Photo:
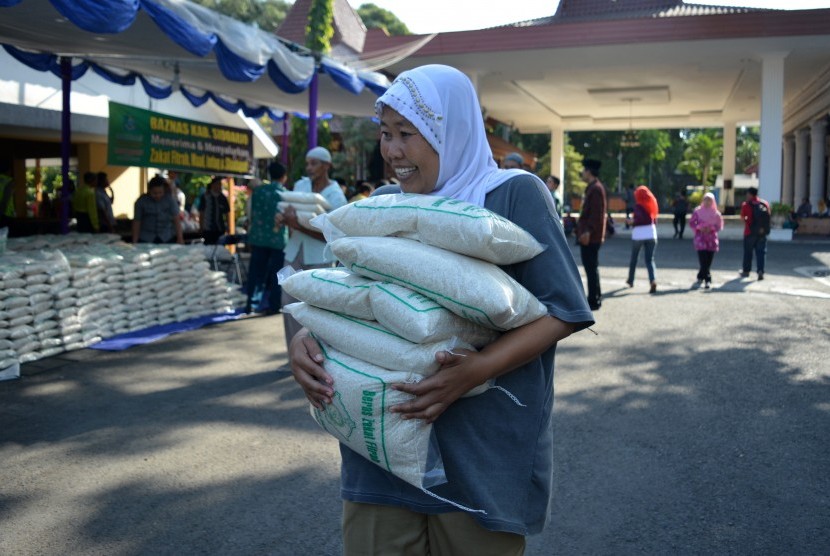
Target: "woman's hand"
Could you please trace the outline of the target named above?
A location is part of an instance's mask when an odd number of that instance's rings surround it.
[[[460,349],[455,352],[443,351],[436,353],[436,360],[441,366],[435,374],[417,383],[409,384],[401,383],[392,385],[393,389],[414,395],[414,399],[391,407],[390,411],[400,414],[403,419],[422,419],[427,423],[432,423],[454,402],[469,391],[487,380],[487,376],[481,372],[485,356],[480,353]]]
[[[319,410],[325,410],[325,404],[331,404],[334,392],[333,387],[333,380],[322,366],[324,359],[319,343],[309,335],[309,331],[304,328],[293,337],[289,349],[289,354],[292,374],[296,382],[300,385],[311,404]]]

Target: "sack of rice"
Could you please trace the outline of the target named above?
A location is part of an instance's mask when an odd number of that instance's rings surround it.
[[[347,236],[396,236],[407,237],[431,245],[501,265],[505,265],[531,259],[543,251],[544,247],[530,234],[509,220],[486,209],[463,201],[428,195],[405,194],[375,196],[348,204],[320,217],[312,223],[323,230],[330,224]]]
[[[330,210],[332,207],[325,197],[319,193],[309,192],[281,191],[280,195],[282,202],[286,202],[292,204],[298,203],[301,204],[319,204],[326,211]]]
[[[333,379],[334,394],[331,403],[322,411],[310,406],[312,416],[321,427],[347,447],[408,483],[420,488],[424,487],[424,479],[427,474],[444,476],[439,454],[430,454],[430,437],[433,426],[420,419],[402,419],[398,414],[387,411],[390,407],[412,399],[411,395],[392,389],[391,384],[417,382],[422,378],[418,374],[384,369],[348,355],[325,343],[320,342],[324,358],[323,367]],[[434,466],[427,465],[434,460]]]
[[[474,349],[471,345],[453,339],[425,344],[414,344],[392,333],[374,321],[368,321],[314,307],[306,303],[292,303],[282,308],[317,336],[340,351],[387,369],[417,373],[426,376],[435,373],[440,366],[435,360],[435,354],[440,351],[450,351],[455,348]]]
[[[394,284],[376,282],[370,291],[371,308],[376,320],[387,329],[412,342],[419,343],[435,342],[455,337],[476,347],[480,348],[492,342],[501,334],[494,330],[480,326],[449,311],[431,299],[407,288]]]
[[[454,313],[488,328],[504,331],[524,325],[548,314],[545,306],[520,284],[495,265],[409,239],[392,237],[346,237],[333,241],[330,245],[332,252],[350,270],[372,279],[395,283],[427,296]]]
[[[375,320],[372,311],[369,298],[371,286],[376,282],[342,268],[327,268],[293,272],[292,267],[286,267],[278,273],[279,282],[285,292],[299,300],[306,302],[316,307],[348,315],[366,320]]]
[[[311,213],[315,215],[325,213],[326,209],[321,204],[315,203],[300,203],[278,202],[278,211],[283,212],[290,206],[294,208],[298,212],[302,212],[300,211]]]

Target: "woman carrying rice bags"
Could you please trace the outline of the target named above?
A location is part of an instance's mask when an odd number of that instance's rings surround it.
[[[429,65],[402,73],[375,105],[381,124],[381,153],[394,170],[403,192],[440,195],[473,203],[507,218],[531,233],[547,249],[532,259],[501,268],[544,303],[549,315],[509,331],[477,353],[460,350],[435,354],[441,370],[416,384],[397,384],[395,388],[416,397],[391,409],[406,418],[433,421],[448,482],[432,489],[438,495],[484,512],[459,512],[458,508],[438,501],[342,446],[341,491],[344,502],[343,532],[345,553],[515,554],[523,553],[526,534],[540,533],[547,519],[552,477],[552,441],[553,366],[556,342],[593,323],[578,273],[546,187],[537,177],[520,170],[498,170],[487,143],[476,92],[467,77],[450,66]],[[293,338],[289,350],[294,376],[315,408],[321,409],[332,402],[332,380],[321,365],[323,359],[319,345],[304,329]],[[491,392],[462,400],[463,393],[491,379],[515,395],[526,407],[518,408],[509,397]]]

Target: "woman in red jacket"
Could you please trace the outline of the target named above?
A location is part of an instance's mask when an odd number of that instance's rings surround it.
[[[657,242],[656,223],[658,212],[657,200],[649,189],[642,184],[634,191],[635,204],[632,218],[628,223],[633,226],[632,235],[632,247],[627,285],[633,287],[635,271],[641,248],[645,247],[645,262],[650,283],[650,293],[656,292],[654,253]]]

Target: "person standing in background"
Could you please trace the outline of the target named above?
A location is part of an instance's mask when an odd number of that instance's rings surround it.
[[[511,152],[504,157],[503,164],[503,169],[522,169],[524,164],[524,160],[521,154],[517,152]]]
[[[694,233],[693,245],[698,254],[699,264],[699,270],[696,278],[698,287],[701,282],[705,282],[705,288],[710,289],[712,279],[710,271],[714,256],[719,249],[719,238],[718,234],[723,228],[723,219],[721,214],[718,210],[714,195],[710,193],[705,193],[700,206],[696,208],[690,219],[689,224]]]
[[[686,223],[686,217],[688,210],[688,202],[684,191],[679,191],[673,203],[673,216],[674,238],[683,239]]]
[[[757,188],[751,187],[747,189],[746,198],[741,207],[741,218],[745,221],[742,270],[740,274],[743,277],[748,277],[752,267],[752,257],[754,252],[757,264],[758,280],[764,280],[766,246],[770,223],[770,210],[769,203],[759,197]]]
[[[113,233],[116,231],[116,223],[112,207],[112,202],[114,198],[106,172],[99,172],[96,176],[96,202],[100,231],[104,232]]]
[[[132,243],[175,243],[184,244],[183,233],[176,203],[166,192],[167,182],[164,177],[157,175],[148,182],[148,191],[137,200],[134,206],[134,217],[132,225]]]
[[[655,293],[657,288],[655,272],[654,254],[657,242],[657,236],[656,223],[659,210],[657,200],[650,190],[642,184],[634,192],[635,205],[633,209],[633,218],[626,221],[626,226],[632,225],[632,248],[629,267],[628,279],[626,283],[629,287],[633,287],[636,267],[639,256],[640,249],[645,247],[645,262],[650,283],[650,293]]]
[[[75,192],[72,198],[72,207],[77,223],[77,231],[81,233],[97,233],[100,228],[98,213],[96,186],[97,175],[92,172],[86,172],[83,176],[83,180]]]
[[[561,203],[557,195],[557,191],[561,183],[560,179],[557,176],[549,175],[545,181],[546,185],[552,196],[557,216],[561,217]]]
[[[634,193],[634,185],[629,183],[624,191],[625,213],[625,222],[626,220],[625,228],[629,230],[629,220],[630,216],[634,209],[635,202]]]
[[[222,190],[222,182],[223,180],[221,176],[214,176],[208,186],[207,190],[202,194],[199,206],[200,216],[200,229],[204,239],[204,243],[209,245],[216,244],[218,240],[226,231],[226,218],[230,211],[230,205]]]
[[[587,298],[589,306],[592,311],[598,310],[601,306],[601,292],[598,255],[601,246],[605,239],[607,202],[605,188],[598,178],[601,162],[593,159],[584,159],[583,164],[582,179],[588,183],[584,196],[576,233],[578,243],[580,247],[581,258],[586,276],[588,288]]]
[[[333,265],[334,259],[324,253],[326,243],[323,234],[318,230],[304,227],[298,220],[295,209],[290,206],[282,213],[278,213],[274,224],[280,226],[284,224],[290,229],[290,236],[285,249],[285,261],[296,270],[304,270],[327,267]],[[329,174],[332,164],[331,153],[323,147],[317,146],[308,151],[306,155],[306,171],[307,177],[303,177],[294,184],[293,192],[313,192],[321,194],[328,202],[333,210],[348,203],[338,182],[330,178]],[[302,327],[291,315],[283,313],[286,346],[291,345],[291,339]],[[282,290],[282,306],[298,301]]]
[[[270,182],[262,183],[254,188],[250,197],[250,203],[247,244],[251,247],[251,251],[246,288],[247,297],[246,308],[247,313],[254,311],[274,314],[281,309],[281,288],[277,281],[277,273],[284,263],[284,250],[288,237],[288,228],[283,225],[275,225],[278,209],[287,176],[286,168],[275,159],[268,167]]]

